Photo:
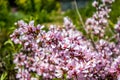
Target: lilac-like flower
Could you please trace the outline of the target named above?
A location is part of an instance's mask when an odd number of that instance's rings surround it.
[[[64,20],[64,24],[62,28],[54,25],[51,25],[47,31],[43,30],[44,26],[40,25],[34,26],[34,21],[30,21],[28,24],[21,20],[16,23],[18,27],[10,36],[12,41],[16,44],[21,44],[22,47],[18,54],[15,54],[14,58],[15,68],[17,71],[16,78],[20,80],[38,80],[41,75],[43,80],[50,80],[55,78],[59,78],[63,79],[65,76],[67,79],[80,80],[104,80],[108,79],[115,80],[119,80],[120,78],[120,59],[119,55],[120,51],[119,52],[120,44],[119,32],[120,34],[119,26],[120,28],[119,22],[115,25],[115,29],[117,34],[118,34],[116,42],[117,42],[117,44],[114,42],[110,42],[106,40],[102,39],[98,39],[100,40],[94,42],[94,44],[96,48],[96,51],[92,45],[91,41],[87,38],[80,32],[77,30],[69,18],[65,17]],[[94,14],[92,18],[89,18],[86,22],[86,29],[87,29],[89,33],[93,33],[97,35],[100,37],[104,36],[104,30],[108,23],[107,19],[109,15],[108,14],[111,10],[107,7],[108,3],[110,4],[114,1],[110,0],[103,0],[101,6],[97,1],[93,3],[93,5],[98,11]]]
[[[85,25],[86,23],[86,30],[87,32],[92,34],[95,35],[100,36],[98,37],[103,37],[105,34],[105,28],[107,27],[108,23],[107,19],[109,18],[109,14],[111,10],[108,5],[108,2],[110,6],[114,1],[115,0],[102,0],[100,4],[98,1],[94,1],[93,4],[93,5],[96,9],[97,10],[93,15],[92,17],[87,19]]]
[[[118,78],[116,79],[119,80],[120,78],[120,56],[119,56],[115,59],[114,60],[114,61],[111,66],[110,73],[116,77],[114,78]]]
[[[119,33],[120,33],[120,22],[119,20],[115,26],[115,30]]]

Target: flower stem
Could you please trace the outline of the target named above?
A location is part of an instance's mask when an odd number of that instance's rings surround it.
[[[97,51],[96,46],[92,37],[90,36],[89,35],[87,31],[84,27],[85,27],[85,25],[81,16],[80,12],[79,12],[76,0],[74,0],[75,8],[78,15],[80,21],[82,25],[82,27],[84,30],[86,34],[90,39],[90,41],[93,47],[96,51],[97,53],[98,51],[98,49]]]

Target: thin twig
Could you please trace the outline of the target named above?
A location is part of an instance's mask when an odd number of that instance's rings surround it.
[[[85,28],[84,29],[85,25],[81,16],[80,12],[79,12],[76,0],[74,0],[75,8],[78,15],[80,21],[82,25],[82,27],[84,30],[86,34],[90,39],[91,43],[93,47],[96,51],[97,53],[98,51],[98,49],[97,51],[96,46],[92,37],[90,36],[89,35]]]
[[[80,21],[85,32],[87,33],[86,29],[85,28],[84,29],[85,25],[82,18],[80,13],[79,12],[76,0],[74,0],[75,8],[78,15]]]

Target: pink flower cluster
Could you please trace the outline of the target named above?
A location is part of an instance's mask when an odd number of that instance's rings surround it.
[[[18,21],[17,26],[18,24],[19,28],[15,30],[13,34],[11,35],[11,39],[17,44],[21,44],[22,46],[21,52],[15,56],[14,62],[16,65],[16,67],[14,68],[18,69],[18,71],[17,78],[22,79],[29,79],[32,77],[32,73],[35,73],[40,76],[44,76],[42,77],[46,79],[59,78],[63,78],[66,73],[67,76],[65,77],[70,78],[79,77],[83,78],[84,76],[85,75],[80,76],[79,74],[85,74],[85,69],[86,71],[88,67],[84,64],[90,65],[90,67],[94,66],[92,63],[94,62],[94,58],[91,57],[95,54],[90,54],[88,53],[92,53],[91,47],[88,46],[92,45],[84,38],[80,32],[75,29],[74,30],[74,26],[70,20],[66,18],[65,17],[64,26],[66,28],[61,28],[53,26],[53,25],[49,27],[49,31],[42,30],[43,26],[37,25],[35,28],[32,20],[29,24],[27,24],[22,21]]]
[[[119,20],[115,26],[115,28],[116,32],[120,33],[120,22]]]
[[[109,12],[111,11],[110,6],[112,3],[113,2],[115,1],[113,0],[102,0],[101,3],[97,1],[95,1],[94,0],[93,5],[96,9],[97,10],[91,18],[88,18],[85,24],[86,24],[86,31],[89,33],[91,33],[100,37],[103,37],[105,33],[105,28],[106,28],[108,24],[108,20],[107,20],[109,17]]]
[[[46,31],[44,26],[40,25],[34,26],[34,21],[30,21],[29,24],[28,24],[21,20],[16,23],[18,27],[10,36],[12,41],[16,44],[20,44],[22,47],[20,51],[15,55],[14,61],[17,72],[16,78],[20,80],[40,80],[38,79],[46,80],[50,80],[56,78],[66,79],[81,80],[119,80],[120,78],[120,49],[120,45],[119,47],[120,41],[120,36],[117,36],[118,38],[117,42],[111,42],[101,39],[95,42],[94,43],[97,50],[97,52],[92,45],[91,41],[85,37],[82,33],[75,29],[75,27],[69,18],[65,17],[64,19],[64,23],[63,27],[57,27],[54,25],[50,26],[48,31]],[[94,33],[98,34],[102,34],[98,31],[102,31],[103,28],[106,27],[107,23],[107,18],[109,10],[107,6],[105,5],[110,4],[114,1],[110,0],[102,0],[103,4],[98,7],[98,10],[92,18],[88,19],[86,23],[91,29],[91,27],[95,28],[92,30],[96,31],[96,29],[100,29]],[[120,22],[118,22],[115,26],[115,30],[117,35],[119,35],[120,31]],[[96,1],[92,4],[97,8],[98,4]]]

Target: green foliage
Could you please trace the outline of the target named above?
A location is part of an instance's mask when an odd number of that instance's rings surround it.
[[[120,6],[119,8],[120,4],[120,0],[115,0],[115,1],[112,5],[112,11],[110,13],[110,20],[115,24],[116,24],[118,19],[120,16]]]
[[[13,55],[20,50],[21,46],[22,45],[17,45],[13,44],[11,40],[9,39],[10,37],[9,38],[10,34],[17,28],[14,25],[15,22],[21,19],[27,21],[27,22],[31,20],[35,20],[36,24],[41,23],[50,22],[52,21],[50,17],[51,17],[53,11],[58,10],[59,6],[59,2],[58,4],[55,0],[16,0],[16,2],[18,5],[17,9],[15,9],[12,7],[9,5],[9,0],[0,0],[0,77],[1,75],[0,80],[15,80],[15,74],[13,60]],[[7,72],[7,77],[6,79],[6,74]],[[15,10],[13,11],[12,11],[13,9]],[[43,3],[44,1],[44,5]],[[5,71],[6,73],[4,73]]]
[[[59,9],[59,3],[56,2],[56,0],[16,0],[16,2],[20,10],[23,10],[28,13],[30,12],[34,12],[32,11],[37,12],[35,11],[40,12],[43,10],[47,11],[48,12],[52,12],[50,11]]]
[[[8,8],[8,1],[6,0],[0,0],[0,11],[1,9],[0,13],[3,12],[7,12]]]
[[[47,22],[51,22],[50,16],[47,12],[46,10],[42,10],[38,15],[38,13],[34,13],[33,17],[33,21],[34,19],[36,23],[42,23]]]
[[[8,74],[6,73],[8,72],[5,72],[1,75],[0,80],[8,80],[6,78]]]

